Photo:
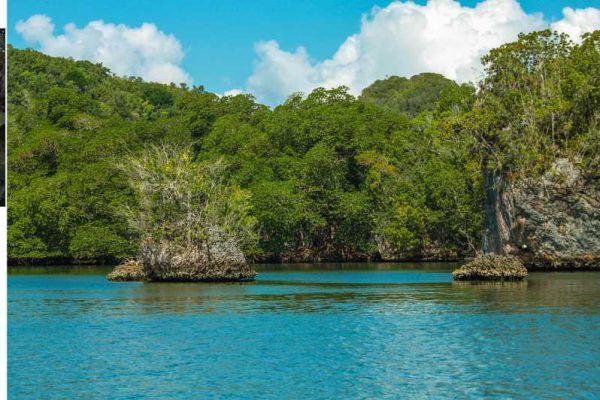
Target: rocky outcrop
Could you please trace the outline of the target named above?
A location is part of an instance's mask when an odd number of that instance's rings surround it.
[[[523,260],[529,269],[600,269],[600,187],[594,180],[584,175],[580,169],[566,159],[558,159],[548,171],[540,178],[527,178],[511,183],[498,174],[491,174],[487,179],[493,179],[492,193],[486,193],[486,228],[484,236],[484,251],[517,256]]]
[[[146,280],[142,265],[140,262],[134,259],[129,259],[124,262],[116,267],[112,272],[108,274],[107,278],[111,281],[141,281]]]
[[[167,241],[157,242],[146,240],[142,246],[138,260],[130,260],[118,266],[108,276],[108,280],[119,281],[127,281],[136,280],[164,282],[224,282],[253,280],[256,274],[252,267],[248,264],[242,251],[235,244],[225,240],[211,244],[210,249],[199,247],[182,247]]]
[[[215,239],[209,243],[199,244],[191,246],[184,246],[168,241],[157,242],[150,240],[145,241],[142,245],[140,257],[143,263],[145,273],[149,280],[156,281],[232,281],[253,280],[256,274],[248,263],[242,251],[233,239],[215,235]]]
[[[453,272],[453,276],[454,280],[463,281],[519,281],[524,279],[527,275],[527,270],[518,257],[510,256],[502,256],[490,253],[479,255],[464,265]]]

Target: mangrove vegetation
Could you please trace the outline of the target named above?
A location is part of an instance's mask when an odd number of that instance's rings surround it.
[[[356,97],[345,87],[293,94],[282,104],[272,108],[257,103],[251,95],[221,96],[205,91],[203,86],[165,85],[116,76],[101,65],[48,56],[32,50],[8,49],[9,65],[9,214],[8,243],[11,262],[112,262],[139,255],[144,261],[145,273],[176,277],[187,270],[223,262],[234,267],[244,265],[246,260],[291,261],[391,259],[455,259],[473,255],[482,245],[502,253],[502,229],[498,228],[503,186],[523,176],[541,176],[560,157],[578,166],[587,181],[598,187],[600,160],[600,32],[588,33],[578,45],[567,37],[546,30],[520,36],[518,40],[491,51],[483,60],[486,75],[478,85],[458,84],[437,74],[425,73],[410,78],[390,77],[375,82]]]

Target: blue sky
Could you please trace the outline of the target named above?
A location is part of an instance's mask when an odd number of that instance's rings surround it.
[[[153,23],[161,32],[174,35],[180,43],[185,56],[179,65],[187,72],[195,84],[203,84],[207,89],[221,93],[234,88],[245,89],[256,68],[257,54],[255,43],[274,39],[280,49],[293,53],[301,45],[308,53],[307,58],[313,62],[329,59],[349,36],[361,30],[361,15],[368,13],[374,6],[387,7],[390,1],[354,0],[318,0],[294,1],[272,0],[221,0],[217,1],[201,0],[192,1],[174,0],[165,1],[117,0],[107,0],[92,2],[77,0],[20,0],[9,2],[8,16],[9,42],[17,47],[40,47],[39,43],[27,43],[15,28],[17,21],[26,20],[34,14],[43,14],[49,16],[56,27],[54,34],[60,34],[65,23],[73,23],[80,28],[94,20],[136,27],[145,22]],[[600,0],[547,1],[539,0],[521,0],[520,5],[527,14],[542,12],[547,22],[562,19],[561,9],[567,5],[573,8],[600,7]],[[461,0],[461,5],[473,7],[478,1]],[[427,1],[415,1],[424,5]]]

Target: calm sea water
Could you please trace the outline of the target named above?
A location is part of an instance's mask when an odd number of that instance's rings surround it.
[[[532,273],[526,282],[486,284],[452,283],[449,264],[346,264],[260,267],[257,282],[241,284],[110,283],[105,278],[106,268],[31,268],[11,270],[8,283],[9,399],[304,399],[497,398],[547,399],[596,398],[600,395],[600,273]]]

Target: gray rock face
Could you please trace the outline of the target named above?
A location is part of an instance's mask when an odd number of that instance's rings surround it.
[[[526,179],[511,185],[505,185],[500,194],[498,219],[497,223],[502,254],[515,255],[524,260],[529,268],[565,268],[600,269],[600,188],[597,183],[587,180],[580,170],[566,159],[560,159],[555,162],[550,170],[545,173],[541,179]]]

